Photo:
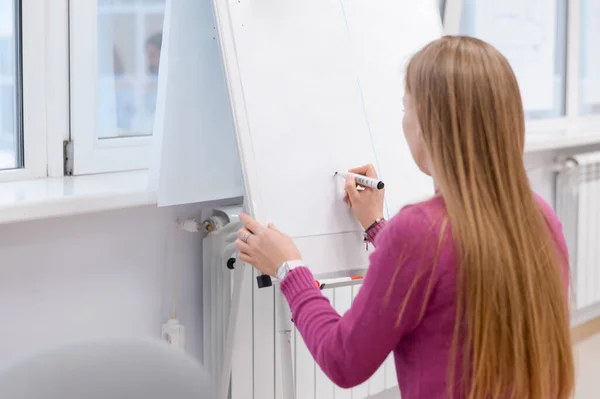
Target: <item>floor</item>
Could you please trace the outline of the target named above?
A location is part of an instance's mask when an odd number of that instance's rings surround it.
[[[595,399],[600,397],[600,333],[577,344],[575,348],[575,354],[577,370],[576,391],[574,399]],[[397,390],[392,391],[388,391],[372,397],[369,399],[398,399],[399,397]]]
[[[600,333],[581,342],[576,346],[575,351],[577,370],[576,392],[575,399],[594,399],[600,397]]]

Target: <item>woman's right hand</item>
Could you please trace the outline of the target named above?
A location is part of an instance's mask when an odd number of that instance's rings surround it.
[[[359,191],[355,179],[349,175],[346,180],[345,186],[346,194],[344,199],[353,212],[355,216],[365,230],[378,219],[383,217],[384,194],[384,190],[379,190],[367,187]],[[349,170],[349,172],[361,175],[376,179],[378,178],[376,171],[373,165],[366,165]]]

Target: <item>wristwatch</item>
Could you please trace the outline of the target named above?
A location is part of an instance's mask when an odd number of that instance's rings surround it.
[[[278,266],[276,273],[276,277],[280,282],[283,281],[290,271],[297,267],[302,266],[304,266],[304,262],[301,260],[291,260],[293,261],[288,261],[284,262]]]

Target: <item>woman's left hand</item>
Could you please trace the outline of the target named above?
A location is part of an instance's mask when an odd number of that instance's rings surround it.
[[[235,245],[240,252],[239,259],[253,266],[259,270],[264,274],[275,277],[278,266],[287,261],[297,260],[301,260],[301,256],[297,248],[290,237],[280,232],[271,224],[266,227],[261,224],[245,213],[240,213],[240,219],[244,226],[238,232],[237,239]]]

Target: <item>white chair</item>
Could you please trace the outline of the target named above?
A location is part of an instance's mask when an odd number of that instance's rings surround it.
[[[18,362],[0,373],[0,398],[5,399],[211,399],[215,398],[206,373],[200,364],[190,357],[169,347],[161,342],[135,339],[113,339],[71,345],[44,352]]]

